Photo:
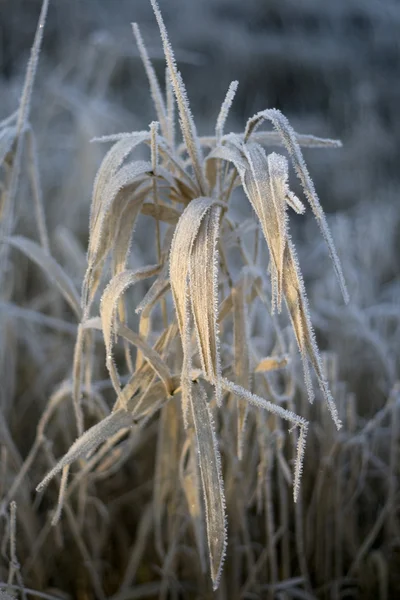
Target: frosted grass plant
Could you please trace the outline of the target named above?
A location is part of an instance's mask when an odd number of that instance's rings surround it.
[[[186,92],[157,2],[152,2],[162,39],[170,84],[174,94],[183,141],[179,149],[171,145],[173,114],[167,114],[166,104],[136,23],[134,31],[148,76],[161,133],[152,125],[149,132],[135,132],[101,140],[115,142],[102,164],[96,178],[91,209],[88,263],[82,291],[82,314],[74,358],[74,403],[79,439],[37,488],[41,491],[57,473],[94,450],[129,422],[129,415],[161,379],[165,385],[164,403],[180,392],[185,435],[194,427],[201,479],[210,566],[214,589],[218,587],[227,541],[226,513],[221,462],[214,422],[210,408],[213,398],[222,412],[224,395],[233,394],[243,402],[268,411],[298,431],[296,458],[293,480],[295,502],[299,492],[308,421],[280,403],[265,399],[235,381],[243,367],[239,358],[231,376],[233,381],[223,376],[220,340],[224,322],[219,316],[219,306],[226,298],[222,292],[227,286],[234,295],[238,289],[227,263],[224,235],[233,233],[237,225],[229,216],[229,202],[233,190],[239,181],[252,205],[269,250],[269,266],[272,310],[280,312],[285,301],[302,359],[305,379],[310,401],[314,400],[311,365],[337,429],[341,423],[325,377],[309,315],[306,294],[289,229],[288,208],[304,213],[304,206],[288,187],[288,160],[275,152],[267,155],[262,144],[268,144],[268,133],[260,143],[252,137],[264,119],[271,121],[293,164],[328,246],[345,300],[347,295],[341,269],[322,209],[305,165],[300,148],[301,142],[283,115],[278,110],[267,110],[250,119],[243,135],[233,134],[224,135],[224,124],[237,87],[237,81],[231,84],[217,120],[215,135],[209,142],[213,148],[206,154],[197,133]],[[127,327],[123,292],[137,280],[155,277],[160,291],[152,301],[153,305],[171,288],[175,311],[168,311],[164,302],[164,325],[172,323],[176,315],[183,352],[179,386],[175,390],[166,360],[176,342],[172,335],[162,349],[164,357],[148,346],[149,332],[139,337]],[[116,395],[115,407],[110,416],[84,434],[81,401],[81,375],[88,357],[84,352],[85,340],[95,321],[90,314],[110,255],[112,255],[111,279],[103,292],[100,307],[101,324],[106,350],[106,363]],[[161,260],[161,221],[177,221],[170,249],[164,252],[164,262],[132,272],[125,268],[135,223],[147,199],[152,199],[156,224],[158,259]],[[146,359],[136,370],[131,368],[130,381],[121,389],[118,367],[113,358],[113,347],[119,336],[136,346]],[[130,160],[131,154],[140,143],[150,144],[151,162]],[[243,336],[238,350],[244,357],[252,355],[251,338]],[[237,435],[242,438],[246,420],[239,409]],[[253,263],[244,262],[243,268],[258,267],[257,251]],[[270,282],[259,268],[263,287]],[[239,327],[235,310],[233,327]],[[152,373],[144,389],[142,381]],[[132,367],[127,348],[127,367]],[[169,259],[169,274],[163,269]],[[197,355],[200,369],[194,369]]]
[[[98,138],[94,141],[113,144],[101,163],[93,186],[87,255],[80,295],[74,281],[52,255],[41,202],[35,146],[30,144],[31,181],[37,200],[39,244],[10,230],[17,151],[13,124],[17,114],[2,123],[1,156],[10,163],[11,175],[5,188],[2,239],[6,251],[17,250],[41,268],[68,304],[74,324],[2,301],[7,312],[76,337],[70,371],[53,392],[40,419],[31,449],[24,460],[17,456],[5,419],[1,420],[3,445],[1,515],[6,526],[2,554],[10,557],[8,581],[0,587],[5,597],[17,589],[25,597],[24,576],[32,577],[38,588],[47,579],[40,558],[46,550],[74,545],[85,566],[83,579],[96,598],[161,597],[194,597],[209,593],[207,570],[217,597],[314,597],[341,597],[353,584],[366,556],[378,567],[380,590],[388,590],[384,559],[370,551],[382,526],[393,531],[399,526],[396,512],[399,390],[395,384],[386,405],[371,421],[360,426],[355,399],[339,379],[335,355],[319,353],[297,254],[290,233],[290,213],[305,214],[306,204],[289,188],[290,165],[297,176],[323,236],[345,303],[348,299],[344,277],[323,210],[303,158],[301,147],[338,147],[341,143],[296,133],[280,110],[266,109],[248,120],[243,133],[225,133],[225,123],[239,83],[231,82],[217,118],[214,133],[199,137],[184,86],[158,5],[152,0],[166,59],[165,93],[156,75],[137,24],[133,31],[149,82],[156,118],[146,130]],[[369,489],[377,468],[389,474],[385,507],[367,533],[357,525],[357,506],[360,490]],[[137,224],[152,220],[152,264],[130,269]],[[21,572],[16,560],[16,497],[29,549]],[[118,507],[137,515],[134,543],[128,548]],[[231,204],[238,195],[246,196],[257,218],[240,220]],[[56,508],[43,518],[40,513],[46,487],[58,496]],[[136,468],[147,497],[138,510],[131,502],[142,488],[130,479]],[[32,506],[29,473],[44,476],[36,488],[39,493]],[[33,140],[25,101],[20,109],[29,140]],[[140,571],[142,563],[157,564],[157,577]],[[27,74],[28,105],[34,76],[33,66]],[[139,290],[140,300],[133,307],[129,289]],[[147,150],[147,160],[133,158],[140,146]],[[308,432],[314,448],[304,463]],[[382,431],[389,432],[384,453],[380,448]],[[42,31],[47,5],[44,1],[38,31]],[[263,121],[272,124],[273,131],[260,131]],[[139,319],[137,330],[131,325],[134,309]],[[118,545],[117,560],[106,549]],[[107,573],[107,559],[118,575]],[[177,141],[176,113],[182,139]],[[32,56],[38,57],[40,40]],[[294,503],[287,492],[292,486]]]

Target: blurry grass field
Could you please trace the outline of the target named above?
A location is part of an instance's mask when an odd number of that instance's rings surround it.
[[[161,68],[161,50],[148,51],[137,24],[132,29],[148,81],[135,76],[118,103],[107,94],[119,77],[129,78],[126,55],[106,33],[95,34],[77,69],[67,58],[52,70],[40,53],[47,9],[45,0],[24,80],[8,73],[0,133],[1,194],[0,247],[0,354],[2,381],[0,392],[0,596],[6,598],[299,598],[394,598],[400,591],[399,464],[400,357],[399,254],[400,211],[389,159],[373,172],[367,157],[377,155],[387,137],[376,119],[361,134],[356,118],[349,148],[322,137],[324,105],[316,103],[316,122],[304,114],[293,123],[314,124],[312,136],[294,131],[279,109],[251,106],[235,80],[219,95],[218,88],[200,89],[192,105],[207,107],[194,119],[158,7],[153,1],[167,64]],[[175,53],[179,67],[191,83],[202,62],[201,50],[184,43]],[[312,179],[324,205],[324,191],[342,207],[350,195],[366,195],[325,219]],[[373,3],[353,25],[367,31],[374,18]],[[48,73],[46,85],[35,74],[40,59]],[[238,116],[244,108],[255,116],[239,127]],[[130,93],[147,107],[130,111]],[[237,22],[242,16],[233,10],[220,13]],[[284,8],[276,23],[291,21]],[[55,39],[50,5],[49,35]],[[285,109],[284,97],[276,96],[278,108]],[[308,99],[299,92],[299,110]],[[86,200],[94,179],[91,207]],[[295,94],[288,112],[296,114]],[[242,133],[227,134],[229,124]],[[168,23],[175,17],[166,4]]]

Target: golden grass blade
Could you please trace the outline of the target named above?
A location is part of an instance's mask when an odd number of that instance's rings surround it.
[[[152,417],[154,415],[165,405],[171,400],[171,396],[169,396],[165,393],[164,384],[160,382],[153,383],[153,381],[144,392],[132,411],[132,417],[135,419],[135,423],[139,423],[140,427],[144,427]],[[174,389],[178,385],[179,379],[178,377],[174,377],[172,381]]]
[[[217,146],[221,144],[224,128],[228,115],[231,106],[237,90],[238,85],[238,81],[233,81],[230,85],[223,103],[220,110],[217,120],[215,134]],[[207,177],[213,190],[217,183],[217,186],[214,193],[218,198],[222,190],[223,184],[223,178],[220,160],[214,164],[214,161],[206,161],[206,171]]]
[[[147,338],[151,328],[151,313],[155,305],[161,300],[161,306],[163,313],[163,318],[164,322],[168,322],[167,307],[166,309],[165,296],[166,292],[170,289],[170,284],[168,278],[168,263],[165,263],[164,267],[155,281],[152,285],[140,304],[138,306],[135,311],[137,313],[141,313],[139,325],[139,332],[143,338]],[[136,368],[140,367],[143,361],[143,355],[138,351],[136,362]]]
[[[200,469],[197,459],[197,452],[194,432],[191,428],[188,432],[186,440],[183,446],[179,463],[179,471],[180,483],[185,494],[188,509],[191,519],[194,531],[194,535],[200,560],[202,574],[206,572],[207,559],[206,536],[204,524],[204,514],[201,493],[202,484],[200,478]]]
[[[170,279],[173,298],[182,342],[183,352],[182,381],[182,404],[185,426],[187,426],[187,420],[188,402],[190,390],[191,354],[190,341],[190,317],[189,277],[192,252],[203,220],[213,205],[212,199],[201,197],[190,203],[182,214],[176,228],[171,247],[170,260]],[[213,371],[212,366],[205,357],[203,351],[202,358],[209,374]],[[211,228],[215,231],[215,223]],[[198,318],[197,326],[201,323]],[[217,235],[213,232],[212,237]]]
[[[196,332],[202,367],[206,377],[216,386],[216,396],[218,405],[221,405],[221,395],[218,382],[221,375],[217,319],[218,319],[218,270],[219,264],[217,247],[221,207],[214,205],[208,209],[202,220],[190,253],[189,278],[189,291],[193,316]]]
[[[141,186],[130,195],[126,199],[124,208],[120,211],[120,215],[118,220],[118,224],[114,227],[115,220],[113,216],[113,223],[108,222],[109,233],[108,238],[113,239],[112,252],[112,257],[113,261],[112,268],[113,276],[125,270],[135,227],[136,221],[143,206],[143,203],[147,197],[151,189],[151,184]]]
[[[84,295],[87,299],[86,306],[90,301],[97,287],[102,265],[108,252],[112,249],[113,255],[113,271],[114,275],[124,270],[136,221],[143,203],[152,188],[152,183],[143,183],[143,178],[148,174],[150,179],[151,170],[150,164],[138,161],[121,169],[111,181],[111,192],[105,192],[105,199],[98,219],[89,243],[88,258],[88,267],[84,284]],[[174,178],[164,169],[159,167],[158,171],[160,179],[168,184],[171,188],[175,188],[176,183]],[[127,173],[131,176],[137,173],[138,181],[123,183]],[[95,245],[96,237],[99,242]]]
[[[239,174],[244,173],[248,167],[247,161],[243,154],[242,147],[243,149],[243,144],[239,136],[234,134],[229,134],[229,136],[225,136],[225,145],[215,147],[207,157],[207,160],[216,159],[222,159],[233,163],[235,166]]]
[[[153,218],[171,225],[175,225],[178,221],[180,217],[180,212],[179,212],[171,206],[160,202],[157,205],[152,203],[145,202],[142,206],[141,211],[142,214],[153,217]]]
[[[307,169],[296,135],[285,116],[278,109],[269,109],[258,113],[247,122],[244,138],[246,142],[252,134],[260,125],[265,120],[269,120],[281,137],[284,144],[292,160],[295,171],[303,187],[304,192],[316,218],[322,234],[328,246],[329,252],[345,303],[349,301],[348,294],[342,270],[324,213],[310,176]]]
[[[82,397],[81,393],[82,379],[82,370],[85,335],[83,324],[81,322],[78,327],[74,350],[72,371],[73,387],[73,392],[72,397],[78,434],[78,436],[82,435],[84,430],[84,418],[82,408]]]
[[[187,318],[187,294],[189,270],[189,261],[193,245],[199,230],[202,220],[212,204],[212,199],[201,197],[190,203],[181,216],[176,228],[171,246],[170,259],[170,277],[171,285],[180,332],[183,340],[185,334],[185,330]]]
[[[246,278],[241,280],[237,286],[232,290],[233,306],[234,340],[234,364],[235,382],[242,387],[247,389],[250,388],[250,367],[249,344],[249,337],[245,301],[245,292],[244,288],[247,283]],[[236,409],[237,411],[237,454],[240,461],[243,457],[243,449],[245,428],[249,409],[249,404],[238,397]]]
[[[163,267],[154,283],[153,283],[144,297],[135,310],[137,314],[146,312],[146,317],[148,318],[152,309],[162,296],[169,288],[168,269],[168,263],[166,262]]]
[[[12,236],[5,241],[24,253],[30,260],[34,261],[57,286],[61,292],[65,299],[79,319],[81,318],[81,312],[79,296],[72,281],[59,264],[36,243],[22,236]]]
[[[242,144],[242,150],[237,136],[230,136],[227,145],[218,147],[211,153],[209,158],[219,157],[233,162],[238,170],[245,191],[260,221],[270,252],[271,259],[272,307],[277,303],[279,308],[283,291],[302,358],[305,379],[310,401],[312,402],[314,397],[308,361],[312,363],[329,410],[337,428],[341,427],[339,416],[325,378],[310,318],[305,290],[295,254],[294,247],[289,238],[287,229],[286,200],[289,191],[287,184],[287,163],[285,158],[273,153],[267,157],[262,147],[257,144]]]
[[[119,410],[122,406],[124,410],[133,411],[138,403],[145,388],[146,390],[152,383],[155,377],[154,373],[150,368],[146,370],[147,363],[145,363],[141,369],[133,374],[123,388],[117,398],[113,408],[113,411]]]
[[[118,397],[113,410],[118,410],[121,406],[126,408],[134,414],[137,409],[139,394],[150,387],[154,381],[155,374],[150,364],[145,362],[135,372],[130,378],[122,390]],[[178,329],[175,323],[163,331],[153,348],[161,355],[172,340],[177,336]],[[179,378],[174,376],[172,385],[175,394],[179,384]],[[163,399],[165,396],[165,392],[162,392]],[[164,385],[161,382],[159,387]],[[159,386],[156,383],[154,387]]]
[[[182,191],[183,198],[178,201],[185,203],[186,196],[189,201],[199,196],[197,185],[190,175],[186,170],[183,162],[175,152],[161,138],[159,141],[159,152],[160,154],[168,164],[170,170],[173,174],[176,180],[176,186],[178,187],[178,191]],[[159,173],[163,173],[162,168],[159,168]]]
[[[276,306],[280,312],[282,300],[283,256],[287,241],[287,232],[288,226],[285,200],[288,190],[287,182],[288,172],[287,162],[285,158],[273,153],[267,157],[264,150],[260,145],[243,145],[244,152],[249,166],[245,173],[243,185],[257,215],[260,221],[263,233],[268,245],[272,262],[271,269],[272,293],[272,311]]]
[[[215,591],[218,587],[227,546],[227,528],[221,462],[212,416],[207,401],[206,394],[201,384],[194,383],[191,399],[191,407],[196,434],[198,457],[200,468],[205,506],[207,535],[210,559],[211,575]]]
[[[55,476],[67,466],[91,452],[110,437],[119,431],[120,429],[132,426],[133,420],[130,413],[121,408],[104,419],[92,427],[76,440],[65,455],[37,486],[36,491],[41,492]]]
[[[82,302],[86,317],[99,282],[102,266],[106,256],[112,247],[116,230],[120,221],[120,216],[124,206],[143,182],[144,179],[151,170],[151,163],[142,161],[136,161],[122,167],[108,182],[102,191],[97,217],[93,221],[93,225],[90,231],[87,263],[87,269],[82,290]],[[139,207],[145,196],[139,194],[135,199]],[[132,209],[130,213],[133,221],[136,215],[134,208],[132,216]],[[129,247],[129,238],[123,249]],[[125,242],[127,236],[124,236]]]
[[[284,263],[283,291],[295,334],[302,358],[307,390],[311,402],[314,396],[312,388],[311,378],[309,373],[308,360],[311,362],[317,377],[322,392],[327,405],[337,429],[340,429],[341,424],[336,407],[323,372],[323,367],[319,354],[309,314],[308,304],[303,281],[292,242],[289,239],[285,250]]]
[[[88,251],[88,260],[95,261],[96,252],[100,244],[102,231],[105,227],[106,216],[112,213],[113,205],[122,192],[132,191],[138,184],[138,182],[151,172],[151,163],[146,161],[134,161],[123,166],[113,175],[108,179],[101,192],[99,202],[98,211],[90,230],[90,237]]]
[[[280,309],[282,297],[283,256],[287,238],[287,231],[286,198],[289,192],[287,181],[288,173],[287,160],[283,157],[273,153],[267,157],[263,148],[258,144],[242,144],[238,136],[231,135],[226,145],[218,147],[209,155],[208,159],[219,158],[233,162],[239,174],[244,189],[259,219],[263,233],[269,248],[271,261],[272,301],[272,310],[276,305]]]
[[[336,139],[324,138],[308,134],[300,134],[295,131],[295,137],[298,143],[301,147],[316,148],[342,148],[342,142]],[[283,146],[281,135],[275,131],[267,132],[258,132],[256,131],[251,134],[252,140],[264,145],[272,145]]]
[[[69,472],[70,468],[70,464],[63,467],[62,474],[59,491],[59,495],[57,507],[52,519],[52,526],[56,526],[59,521],[61,517],[68,481]]]
[[[118,395],[120,391],[120,383],[116,368],[113,359],[112,352],[114,343],[115,335],[117,331],[116,320],[116,314],[119,301],[121,297],[128,288],[141,280],[157,275],[161,268],[157,266],[146,267],[133,271],[125,271],[115,276],[106,287],[103,294],[100,305],[100,313],[103,333],[106,349],[106,365],[113,383],[114,388]]]
[[[150,141],[150,135],[149,131],[142,131],[126,135],[118,140],[110,149],[103,160],[96,175],[93,190],[89,229],[90,233],[92,231],[94,224],[98,217],[99,212],[104,189],[110,180],[121,167],[127,157],[136,147],[142,143]],[[108,137],[103,140],[108,142]]]

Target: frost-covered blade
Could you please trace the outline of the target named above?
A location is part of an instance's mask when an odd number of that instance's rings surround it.
[[[295,171],[303,187],[304,192],[316,218],[322,234],[328,247],[329,252],[340,287],[345,302],[347,303],[349,299],[346,285],[341,266],[326,219],[312,180],[308,172],[296,134],[285,116],[278,109],[269,109],[258,113],[247,122],[244,138],[245,143],[261,124],[265,120],[269,120],[280,136],[292,160]]]
[[[190,254],[189,281],[189,292],[194,323],[196,330],[198,346],[203,370],[206,376],[216,387],[217,404],[221,404],[221,396],[219,388],[219,380],[221,372],[217,321],[218,317],[218,270],[219,266],[217,246],[219,229],[219,224],[221,208],[213,204],[206,213],[202,221]]]
[[[198,454],[205,505],[207,534],[210,558],[211,573],[214,589],[218,588],[227,542],[227,529],[221,464],[221,460],[211,413],[209,409],[205,392],[201,384],[193,384],[193,393],[191,399],[191,406],[196,433]]]
[[[114,363],[112,354],[116,329],[116,313],[119,301],[121,297],[128,288],[139,281],[153,276],[158,274],[160,270],[160,266],[154,266],[146,267],[133,271],[124,271],[115,276],[110,282],[106,288],[103,294],[100,305],[100,311],[104,340],[106,348],[106,364],[117,395],[120,391],[120,383],[116,368]]]
[[[184,357],[182,368],[182,404],[184,419],[187,426],[187,411],[189,406],[191,357],[190,340],[190,318],[189,274],[191,253],[203,219],[213,204],[213,199],[201,197],[190,203],[181,216],[175,231],[171,246],[170,259],[170,279],[173,297],[182,344]]]
[[[232,292],[233,300],[234,343],[234,366],[235,380],[237,384],[247,389],[250,387],[250,365],[249,346],[248,327],[245,300],[245,280],[242,279]],[[237,398],[237,453],[240,460],[242,459],[245,428],[250,405],[242,399]]]
[[[198,142],[198,137],[195,124],[190,110],[189,103],[185,87],[180,73],[177,68],[174,55],[163,20],[161,13],[156,0],[151,0],[151,2],[158,24],[163,44],[165,56],[172,85],[175,95],[179,113],[181,130],[191,162],[198,186],[201,194],[206,194],[208,190],[208,186],[203,171],[203,158],[201,148]]]

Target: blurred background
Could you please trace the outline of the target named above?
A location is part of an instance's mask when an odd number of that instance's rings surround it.
[[[385,203],[396,191],[399,180],[400,129],[398,110],[400,100],[399,3],[392,0],[339,0],[329,3],[315,0],[200,0],[161,0],[160,3],[201,134],[211,129],[230,80],[239,79],[239,89],[232,111],[231,127],[240,130],[249,116],[265,107],[277,107],[285,113],[298,131],[341,138],[344,144],[343,151],[310,151],[308,156],[316,183],[327,209],[347,209],[362,200]],[[36,116],[41,115],[40,128],[53,127],[71,131],[67,124],[71,117],[91,120],[97,135],[123,127],[143,129],[154,116],[149,99],[147,84],[131,32],[130,23],[137,20],[159,73],[163,76],[164,62],[157,28],[148,0],[59,0],[51,3],[38,82],[41,93],[36,95]],[[0,58],[2,113],[15,104],[41,4],[40,0],[0,0]],[[47,113],[57,105],[57,115]]]

